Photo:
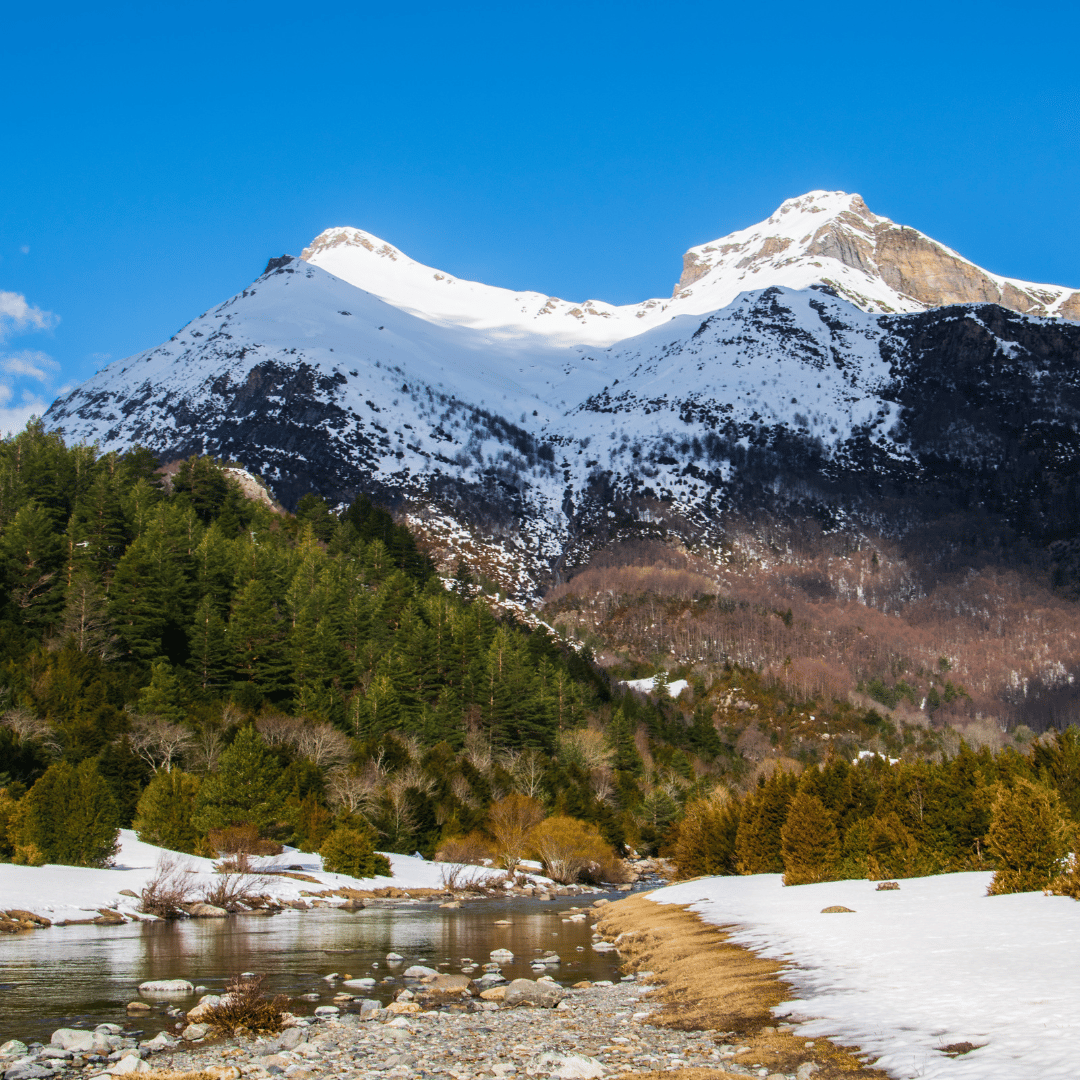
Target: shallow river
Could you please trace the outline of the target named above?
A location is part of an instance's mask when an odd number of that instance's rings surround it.
[[[177,1019],[166,1012],[171,1005],[190,1010],[198,995],[155,1004],[153,1012],[128,1020],[125,1005],[138,997],[138,984],[149,979],[183,978],[217,993],[234,974],[250,971],[265,975],[264,991],[290,995],[292,1012],[308,1015],[320,1004],[330,1004],[338,989],[388,1002],[402,987],[401,971],[414,962],[456,974],[464,957],[485,964],[492,949],[505,948],[514,953],[514,961],[501,967],[506,978],[535,977],[528,962],[542,953],[557,951],[562,963],[546,971],[564,985],[583,979],[618,979],[619,954],[594,952],[590,922],[567,922],[560,916],[574,901],[564,898],[547,902],[518,899],[466,901],[460,910],[443,910],[432,904],[369,907],[354,914],[324,909],[303,912],[287,911],[270,918],[236,916],[227,919],[129,924],[117,927],[77,926],[54,928],[0,939],[0,1043],[9,1038],[47,1042],[55,1028],[111,1022],[152,1035],[165,1027],[174,1029]],[[356,978],[373,977],[380,980],[375,990],[366,992],[325,982],[323,977],[334,972]],[[384,958],[392,950],[405,957],[403,964],[390,965]],[[301,994],[318,994],[318,1000],[297,1000]],[[583,907],[597,897],[587,896],[579,900]],[[510,925],[495,925],[497,920],[510,920]]]

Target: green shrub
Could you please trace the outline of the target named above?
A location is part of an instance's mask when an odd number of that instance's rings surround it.
[[[117,807],[108,786],[101,776],[93,759],[87,759],[76,768],[63,761],[52,765],[25,796],[26,810],[19,831],[20,844],[27,852],[35,850],[45,862],[79,866],[100,867],[107,864],[118,848]]]
[[[134,828],[140,840],[171,850],[192,854],[196,852],[200,838],[192,820],[196,796],[200,785],[198,778],[185,773],[178,769],[168,772],[158,771],[140,797],[134,822]]]
[[[319,852],[322,857],[324,870],[359,878],[367,878],[379,875],[391,876],[389,860],[375,851],[375,837],[373,831],[345,825],[340,825],[329,833],[323,842]]]

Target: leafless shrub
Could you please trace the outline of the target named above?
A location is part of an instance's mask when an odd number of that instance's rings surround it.
[[[174,765],[195,742],[195,737],[187,728],[155,715],[134,714],[132,718],[130,740],[133,751],[156,771],[163,769],[168,773]]]
[[[226,747],[224,733],[221,729],[214,727],[204,727],[195,739],[191,747],[185,754],[185,759],[193,772],[204,774],[216,771],[220,756]]]
[[[602,731],[586,728],[565,733],[560,739],[560,757],[571,763],[577,764],[587,770],[600,769],[609,766],[614,757],[614,753]]]
[[[544,786],[546,760],[543,754],[533,748],[519,751],[509,750],[502,754],[502,764],[512,776],[515,790],[520,794],[530,798],[542,801],[546,793]]]
[[[494,840],[498,859],[507,871],[513,872],[521,859],[525,857],[530,831],[544,819],[544,808],[535,800],[519,794],[513,794],[493,803],[489,811],[488,828]]]
[[[140,893],[140,911],[165,919],[174,919],[186,916],[185,906],[193,899],[195,887],[190,875],[190,862],[172,855],[163,853],[156,864],[154,875]]]
[[[331,802],[353,814],[366,815],[376,807],[378,797],[385,775],[374,762],[369,762],[367,766],[359,772],[350,767],[340,767],[332,770],[327,779],[328,794]]]
[[[436,853],[436,861],[457,864],[470,864],[476,866],[490,866],[496,856],[495,848],[483,834],[475,831],[467,835],[447,840]]]
[[[284,1025],[288,998],[279,995],[270,1000],[261,990],[264,976],[245,977],[237,975],[232,978],[226,992],[218,1003],[208,1007],[203,1014],[203,1021],[220,1033],[233,1035],[239,1027],[251,1032],[270,1033],[280,1031]]]
[[[464,738],[464,756],[467,761],[482,774],[487,774],[491,769],[493,762],[493,752],[489,739],[477,727],[470,727]]]
[[[348,737],[341,731],[328,722],[313,722],[309,721],[301,728],[295,745],[297,752],[308,759],[321,770],[328,770],[343,765],[348,762],[351,756],[351,747]]]
[[[269,746],[283,745],[288,746],[323,770],[329,770],[346,764],[351,756],[351,748],[348,737],[330,723],[282,714],[265,714],[255,720],[255,727]]]
[[[449,864],[441,868],[440,875],[444,889],[451,892],[468,892],[487,891],[486,875],[476,867],[457,864]]]
[[[229,857],[242,856],[271,856],[279,854],[283,851],[283,845],[276,841],[260,838],[257,827],[249,824],[229,826],[221,829],[209,830],[208,837],[211,846],[219,855]]]
[[[0,723],[14,732],[21,741],[35,741],[51,752],[60,753],[61,746],[54,729],[49,722],[38,717],[28,709],[20,706],[5,712],[0,718]]]
[[[594,768],[590,773],[590,786],[595,798],[602,803],[610,803],[614,801],[616,787],[613,772],[609,767]]]
[[[216,865],[214,882],[203,887],[202,901],[231,912],[247,909],[258,905],[261,892],[267,888],[269,880],[266,876],[257,874],[238,868],[241,862],[247,866],[246,857],[238,860],[226,860]]]

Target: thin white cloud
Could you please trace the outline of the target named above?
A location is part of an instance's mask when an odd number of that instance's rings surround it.
[[[28,398],[24,398],[23,402],[17,406],[7,407],[0,404],[0,437],[16,434],[22,430],[33,415],[42,416],[49,404],[39,397]],[[0,399],[6,401],[10,399],[11,393],[10,387],[0,386]]]
[[[0,371],[10,375],[30,377],[46,384],[51,380],[53,373],[58,371],[60,365],[47,354],[37,350],[25,350],[18,353],[8,355],[0,358]]]
[[[0,290],[0,341],[16,334],[52,329],[60,320],[53,312],[44,311],[28,303],[24,295],[17,293]]]
[[[23,254],[29,254],[30,250],[29,245],[23,245],[20,249]]]

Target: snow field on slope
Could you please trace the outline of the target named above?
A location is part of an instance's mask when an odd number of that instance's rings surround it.
[[[1080,1071],[1080,963],[1080,904],[1070,899],[1034,893],[987,897],[988,873],[963,873],[900,881],[900,890],[877,892],[872,882],[854,880],[784,888],[780,874],[698,879],[648,894],[655,902],[686,904],[707,922],[732,928],[730,939],[764,957],[784,962],[783,978],[798,992],[798,998],[775,1007],[774,1014],[798,1023],[798,1034],[809,1038],[826,1037],[865,1049],[875,1065],[894,1077],[951,1080],[1072,1080]],[[981,1048],[951,1059],[941,1049],[964,1041]],[[823,908],[836,904],[853,908],[854,914],[822,914]]]
[[[119,895],[123,889],[139,894],[154,876],[163,858],[195,871],[189,875],[194,890],[213,886],[222,879],[213,872],[213,860],[168,851],[140,841],[132,830],[120,830],[120,849],[111,868],[100,869],[52,865],[33,867],[4,864],[0,880],[0,910],[23,909],[56,920],[93,918],[102,907],[134,915],[139,910],[138,898]],[[304,874],[318,879],[316,884],[273,874],[261,878],[254,891],[282,900],[301,899],[301,893],[340,888],[371,890],[391,886],[402,889],[444,889],[443,870],[457,865],[422,860],[388,852],[393,876],[362,879],[323,871],[321,856],[288,848],[279,856],[253,860],[256,872],[301,865]],[[464,865],[461,880],[501,878],[504,872]],[[330,903],[344,903],[341,899],[327,898]]]
[[[880,355],[879,345],[885,335],[876,319],[829,295],[810,290],[776,289],[774,303],[768,306],[760,294],[741,294],[734,304],[703,321],[686,317],[608,350],[607,370],[623,373],[601,393],[575,410],[572,420],[578,439],[627,434],[627,439],[661,439],[672,434],[671,412],[683,413],[688,403],[698,412],[748,427],[779,425],[804,432],[828,447],[849,439],[856,428],[873,428],[875,441],[902,455],[889,433],[899,418],[900,407],[880,396],[893,380],[889,366]],[[705,434],[710,425],[683,421],[686,435]],[[631,423],[622,426],[624,418],[593,410],[607,406],[634,416]],[[825,319],[844,324],[843,333],[828,326]],[[843,352],[842,368],[833,360],[838,347]]]

